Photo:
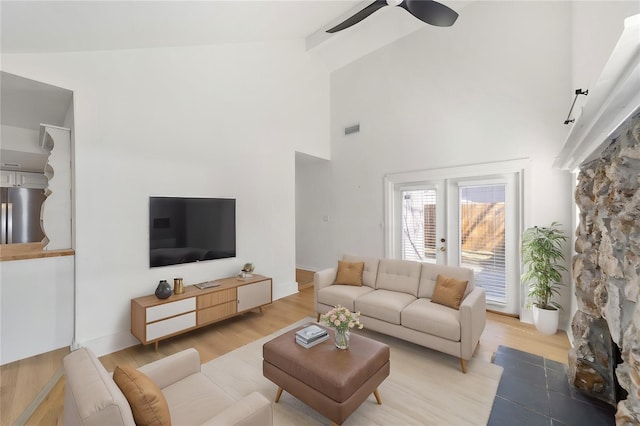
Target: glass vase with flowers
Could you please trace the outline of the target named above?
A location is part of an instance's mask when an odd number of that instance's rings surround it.
[[[335,329],[335,345],[340,349],[346,349],[349,347],[350,331],[353,328],[362,329],[363,325],[359,320],[360,312],[352,312],[348,309],[339,305],[337,305],[327,313],[321,316],[320,321],[325,324]]]

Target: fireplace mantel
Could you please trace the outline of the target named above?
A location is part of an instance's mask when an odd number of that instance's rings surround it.
[[[640,36],[640,14],[625,19],[623,32],[602,72],[593,88],[589,88],[589,93],[580,113],[572,127],[561,151],[554,163],[554,167],[564,170],[574,171],[580,164],[596,157],[611,139],[617,137],[616,133],[631,117],[640,112]]]

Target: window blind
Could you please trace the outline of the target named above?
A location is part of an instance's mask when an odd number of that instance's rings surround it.
[[[435,261],[436,247],[436,189],[421,189],[419,190],[408,190],[402,191],[402,259],[418,261]]]
[[[499,303],[506,303],[506,268],[505,245],[505,185],[464,186],[460,188],[460,229],[461,265],[475,270],[475,284],[485,288],[487,299]]]

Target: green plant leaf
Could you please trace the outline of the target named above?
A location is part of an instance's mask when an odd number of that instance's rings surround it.
[[[562,245],[567,239],[560,227],[560,223],[554,221],[549,227],[541,227],[535,226],[524,231],[522,238],[522,245],[521,250],[523,264],[526,270],[522,276],[522,282],[529,285],[528,298],[534,299],[532,303],[542,309],[563,309],[558,303],[552,300],[553,296],[560,294],[559,287],[562,283],[562,273],[568,270],[560,262],[565,260],[562,250]]]

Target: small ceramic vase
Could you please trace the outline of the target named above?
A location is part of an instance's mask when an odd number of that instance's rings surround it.
[[[165,299],[171,296],[173,292],[173,291],[169,283],[165,280],[161,280],[158,285],[155,292],[156,297],[160,299]]]

